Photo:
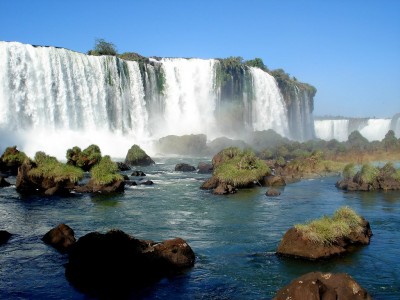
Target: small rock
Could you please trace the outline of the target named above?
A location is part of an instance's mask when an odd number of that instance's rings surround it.
[[[74,232],[68,225],[64,224],[59,224],[59,225],[52,229],[44,235],[42,239],[45,243],[50,245],[62,252],[66,252],[70,246],[74,244],[76,240],[74,236]]]

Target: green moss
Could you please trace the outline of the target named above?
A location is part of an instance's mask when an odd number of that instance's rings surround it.
[[[131,161],[136,161],[144,159],[148,156],[144,150],[140,148],[141,147],[135,144],[129,149],[127,155],[126,160]]]
[[[36,152],[34,161],[36,165],[36,168],[31,169],[28,174],[31,176],[40,178],[47,178],[51,179],[55,182],[69,181],[75,183],[83,178],[83,171],[79,168],[59,162],[56,158],[45,154],[44,152]]]
[[[245,150],[243,151],[238,148],[232,147],[223,150],[220,154],[222,155],[222,159],[220,163],[214,166],[214,176],[221,182],[238,187],[245,186],[250,183],[261,180],[263,176],[266,176],[270,171],[265,162],[256,157],[256,155],[250,150]]]
[[[295,228],[302,233],[305,237],[314,242],[318,244],[330,245],[336,242],[340,239],[348,235],[352,232],[361,232],[363,229],[363,223],[362,218],[358,215],[349,207],[345,206],[338,209],[334,214],[332,218],[325,216],[319,219],[310,222],[305,224],[296,224]]]
[[[91,169],[91,178],[95,184],[102,185],[106,185],[114,182],[119,180],[123,180],[123,179],[122,175],[118,173],[118,167],[116,163],[111,160],[110,156],[106,155],[100,161],[100,162]]]

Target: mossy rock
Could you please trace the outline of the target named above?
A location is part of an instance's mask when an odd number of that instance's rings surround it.
[[[126,164],[132,166],[146,166],[155,164],[155,163],[146,152],[137,145],[135,143],[129,150],[126,156],[125,161]]]
[[[24,161],[28,159],[27,155],[23,152],[18,150],[16,146],[12,146],[14,147],[7,147],[6,149],[0,158],[0,172],[4,172],[9,173],[12,175],[16,175],[19,167],[24,163]]]

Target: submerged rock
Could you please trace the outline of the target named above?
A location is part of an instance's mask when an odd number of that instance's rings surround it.
[[[71,248],[69,252],[69,260],[66,266],[66,278],[79,290],[95,296],[108,298],[112,297],[120,298],[126,296],[134,289],[140,289],[158,281],[163,277],[177,274],[194,265],[195,257],[193,250],[183,239],[177,238],[159,243],[137,239],[119,230],[112,230],[104,234],[93,232],[81,237]]]
[[[266,196],[275,197],[280,195],[282,193],[279,190],[272,188],[268,189],[266,192]]]
[[[138,177],[143,177],[147,175],[142,171],[138,170],[134,171],[133,171],[131,175],[131,176]]]
[[[368,300],[372,299],[365,289],[364,289],[349,275],[345,273],[332,273],[310,272],[295,279],[289,284],[279,290],[273,300],[312,300],[336,299],[345,300]]]
[[[42,239],[45,243],[50,245],[62,252],[66,252],[69,248],[72,245],[76,242],[75,235],[74,237],[74,232],[68,225],[64,224],[59,224],[59,225],[52,229],[44,235]]]

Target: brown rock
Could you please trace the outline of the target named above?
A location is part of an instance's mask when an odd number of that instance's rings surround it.
[[[273,188],[269,188],[266,192],[266,196],[275,197],[280,195],[282,193],[278,190]]]
[[[271,176],[266,176],[264,177],[262,182],[260,183],[264,186],[285,186],[286,184],[284,177],[279,175],[269,175]]]
[[[336,274],[330,273],[312,272],[303,275],[295,279],[288,285],[280,289],[273,299],[276,300],[285,300],[289,299],[294,300],[309,300],[313,299],[318,300],[334,300],[338,299],[343,300],[368,300],[372,299],[365,289],[364,289],[349,275],[345,273],[340,273]]]
[[[60,251],[64,252],[67,251],[70,246],[74,244],[76,240],[74,236],[74,232],[68,225],[64,224],[59,224],[59,225],[52,229],[43,236],[42,240],[47,244],[49,244]]]
[[[214,176],[212,177],[202,184],[201,189],[204,189],[209,190],[214,189],[218,186],[219,182],[219,180]]]
[[[339,255],[347,252],[350,245],[365,245],[369,244],[372,233],[369,222],[363,219],[363,232],[352,232],[347,236],[337,240],[336,242],[328,245],[316,243],[310,240],[294,227],[290,228],[283,237],[278,247],[276,254],[286,256],[298,257],[312,260],[326,258],[336,255]]]

